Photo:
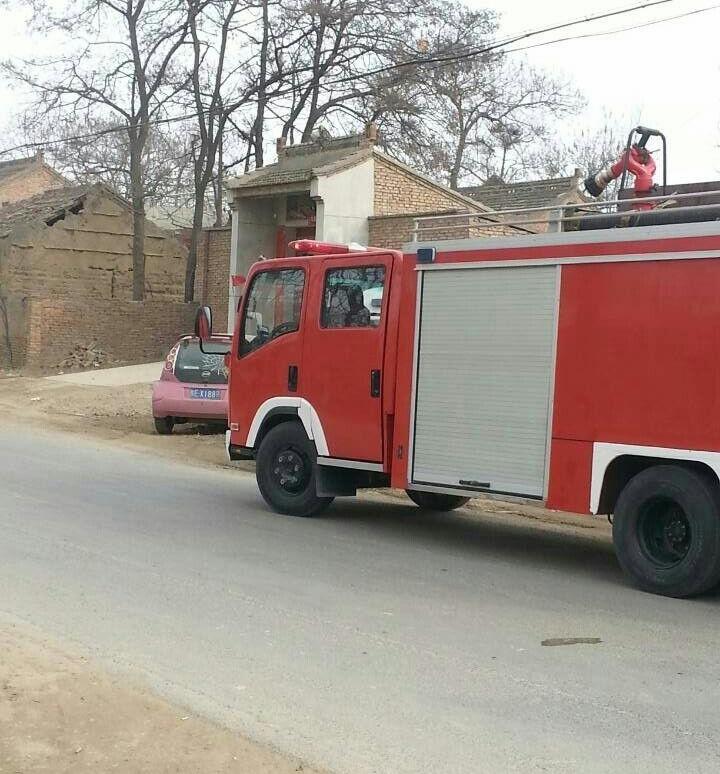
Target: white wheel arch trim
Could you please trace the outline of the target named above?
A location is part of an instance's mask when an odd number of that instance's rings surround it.
[[[596,442],[593,445],[592,471],[590,501],[590,512],[594,514],[598,512],[600,496],[606,471],[610,464],[618,457],[627,455],[634,456],[662,458],[672,460],[692,461],[702,463],[711,468],[720,480],[720,453],[707,451],[621,444]]]
[[[309,439],[314,441],[318,456],[329,456],[328,446],[320,418],[311,403],[305,399],[293,396],[283,396],[269,399],[262,403],[255,414],[248,433],[245,445],[250,448],[255,446],[256,439],[263,422],[271,410],[278,408],[295,408]]]

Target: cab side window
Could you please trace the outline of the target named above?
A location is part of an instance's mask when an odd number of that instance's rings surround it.
[[[385,277],[385,268],[381,266],[330,269],[326,272],[320,325],[324,328],[341,328],[376,327],[380,325]]]
[[[305,278],[303,269],[266,270],[254,276],[248,293],[240,339],[240,354],[244,355],[258,349],[274,339],[291,332],[297,331],[299,327]]]

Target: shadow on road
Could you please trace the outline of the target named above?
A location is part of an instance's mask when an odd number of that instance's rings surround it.
[[[490,557],[547,568],[552,566],[559,570],[594,576],[618,583],[625,582],[614,556],[609,532],[600,526],[587,530],[577,527],[552,524],[521,516],[465,510],[447,513],[424,512],[412,505],[375,503],[339,499],[320,519],[351,531],[360,530],[366,539],[369,532],[378,538],[404,543],[433,552],[441,566],[443,553],[481,560]]]
[[[370,531],[379,540],[403,544],[432,552],[434,564],[443,569],[443,559],[459,557],[474,561],[497,560],[537,570],[552,570],[567,574],[568,578],[582,577],[633,590],[620,568],[614,555],[610,531],[597,522],[590,528],[564,525],[521,516],[465,509],[448,513],[425,513],[413,505],[372,503],[355,500],[338,500],[318,521],[332,523],[342,529],[361,533],[358,537],[366,539]],[[720,605],[720,585],[713,590],[690,601],[710,603],[712,609]]]

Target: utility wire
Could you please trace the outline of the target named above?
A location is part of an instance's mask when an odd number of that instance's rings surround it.
[[[346,76],[322,84],[326,88],[356,80],[360,77],[365,78],[417,65],[442,64],[475,57],[495,51],[523,40],[567,28],[590,23],[674,2],[676,0],[653,0],[631,6],[554,24],[542,28],[526,31],[484,46],[456,53],[433,56],[421,56],[398,63],[389,64],[358,75]],[[0,157],[17,151],[42,148],[67,142],[92,139],[127,130],[127,124],[110,125],[101,130],[49,140],[23,143],[15,146],[0,150]],[[144,123],[149,126],[158,126],[181,122],[209,114],[210,110],[188,113],[183,115],[152,120]],[[293,93],[293,88],[273,94],[274,98]],[[556,41],[549,41],[541,45],[546,45],[572,38],[564,38]],[[508,53],[524,49],[509,49]]]
[[[679,14],[638,24],[601,32],[589,33],[563,37],[519,47],[507,49],[502,53],[512,53],[524,51],[569,41],[609,36],[652,26],[696,15],[715,10],[720,9],[720,4],[714,5],[689,11]]]

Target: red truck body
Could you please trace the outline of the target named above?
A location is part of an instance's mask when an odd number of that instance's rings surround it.
[[[534,499],[554,509],[585,513],[614,513],[627,484],[650,467],[678,465],[716,486],[720,471],[720,224],[713,221],[633,228],[480,238],[408,245],[404,253],[382,250],[302,256],[260,262],[251,268],[238,316],[231,355],[228,447],[231,458],[258,456],[267,433],[289,420],[302,429],[309,445],[317,497],[354,494],[358,487],[383,485],[456,500],[485,493]],[[359,289],[381,297],[379,318],[352,323],[352,303],[341,297],[345,316],[335,325],[327,322],[340,290],[349,297]],[[681,528],[674,517],[662,516],[659,538],[649,526],[647,540],[661,543],[700,529],[691,519]],[[716,565],[700,584],[662,588],[634,578],[647,589],[681,596],[720,578],[720,532],[718,528]],[[265,325],[249,336],[247,320],[259,320],[257,287],[272,284],[266,272],[285,272],[282,284],[263,300]],[[375,285],[369,289],[361,284],[370,275]],[[277,474],[288,491],[288,474]]]

